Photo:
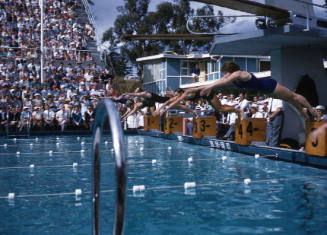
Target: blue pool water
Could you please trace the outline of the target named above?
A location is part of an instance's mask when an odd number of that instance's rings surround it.
[[[327,227],[327,171],[283,162],[279,162],[235,153],[156,138],[141,136],[126,136],[127,168],[127,192],[125,234],[278,234],[324,234]],[[70,137],[41,137],[35,139],[0,140],[0,234],[91,234],[91,137]],[[102,146],[101,218],[101,229],[103,233],[112,231],[114,204],[114,170],[112,149],[110,136],[106,136],[103,140],[109,143]],[[143,193],[132,193],[132,185],[145,185],[146,189]],[[196,188],[188,190],[184,189],[184,182],[196,182]],[[82,189],[82,196],[76,198],[74,194],[75,189]],[[15,193],[14,200],[7,200],[8,193]],[[244,179],[252,179],[249,185],[244,184]],[[193,163],[188,163],[188,157],[193,157]],[[157,160],[157,164],[152,164],[153,159]],[[222,156],[227,156],[227,160],[222,160]],[[73,163],[78,163],[77,167],[73,168]],[[29,168],[33,163],[35,168]]]

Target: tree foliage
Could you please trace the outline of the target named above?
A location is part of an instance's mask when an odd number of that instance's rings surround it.
[[[137,66],[136,59],[140,57],[152,55],[160,53],[165,50],[172,50],[179,54],[185,54],[195,50],[208,52],[211,45],[207,42],[193,41],[153,41],[149,40],[129,41],[122,41],[121,38],[124,34],[189,34],[186,27],[187,20],[192,16],[197,15],[216,15],[212,6],[206,5],[196,10],[191,8],[189,0],[175,0],[172,2],[163,2],[159,4],[154,12],[149,12],[148,7],[151,0],[125,0],[124,5],[117,8],[119,14],[114,23],[114,27],[109,29],[104,33],[102,41],[110,43],[109,51],[117,53],[122,59],[118,62],[129,61]],[[218,31],[226,22],[221,11],[218,11],[219,18],[210,18],[195,20],[191,28],[199,32],[214,31]],[[121,67],[118,74],[124,75]]]

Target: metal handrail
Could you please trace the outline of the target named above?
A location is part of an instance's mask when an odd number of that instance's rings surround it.
[[[76,51],[80,52],[78,51],[87,52],[99,52],[96,50],[83,50],[74,48],[70,48],[64,47],[66,48],[53,47],[55,48],[51,47],[43,47],[43,48],[48,50],[50,51],[59,50],[72,51]],[[1,49],[19,49],[24,50],[22,49],[27,50],[35,50],[40,51],[40,48],[21,47],[2,46],[0,46]]]
[[[111,131],[115,156],[116,191],[115,219],[114,222],[113,234],[122,234],[123,232],[125,205],[126,177],[125,155],[123,133],[119,115],[113,102],[109,99],[105,99],[98,104],[93,130],[94,130],[93,135],[93,188],[93,235],[97,235],[100,234],[100,159],[100,145],[104,122],[108,114],[109,123]]]
[[[96,24],[93,13],[92,12],[90,8],[89,4],[87,0],[82,0],[83,5],[86,13],[88,17],[89,21],[93,26],[95,30],[96,39],[97,41],[97,45],[99,45],[99,35],[97,29]]]
[[[189,17],[186,23],[186,27],[188,31],[189,32],[193,34],[197,34],[199,35],[203,34],[210,35],[231,35],[240,34],[238,33],[227,33],[215,32],[211,33],[205,32],[196,32],[192,30],[191,30],[189,25],[190,21],[192,21],[196,18],[221,18],[219,17],[226,18],[236,18],[241,17],[239,18],[252,17],[259,17],[255,15],[232,15],[228,16],[212,15],[207,15],[205,16],[193,16]]]

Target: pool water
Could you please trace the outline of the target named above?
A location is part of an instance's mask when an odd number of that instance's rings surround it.
[[[327,227],[327,171],[319,169],[261,158],[256,159],[251,156],[157,138],[142,136],[125,136],[127,159],[127,195],[124,234],[131,234],[280,234],[324,234]],[[50,137],[10,140],[0,139],[0,234],[90,234],[92,227],[91,164],[92,160],[91,153],[92,137],[67,136],[67,137]],[[112,232],[115,197],[114,162],[110,136],[105,136],[101,148],[102,157],[101,202],[101,230],[103,234]],[[134,185],[145,185],[145,191],[133,193],[132,189]],[[184,189],[184,182],[196,182],[196,188]],[[74,193],[76,189],[82,189],[82,195],[76,197]],[[15,199],[8,199],[8,193],[15,193]],[[252,181],[248,184],[244,183],[245,178]],[[73,167],[73,163],[77,163],[78,167]],[[188,163],[190,157],[194,160]],[[221,156],[227,157],[224,161]]]

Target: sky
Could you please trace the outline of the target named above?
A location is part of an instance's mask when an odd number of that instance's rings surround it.
[[[105,32],[108,28],[112,27],[116,17],[118,15],[117,8],[119,6],[123,6],[125,1],[121,0],[94,0],[95,5],[92,8],[95,19],[97,26],[97,28],[99,35],[100,40],[102,37],[103,32]],[[157,5],[161,3],[166,1],[162,0],[150,0],[149,11],[155,11]],[[239,14],[245,14],[240,12],[224,8],[220,8],[216,7],[217,11],[218,9],[223,10],[225,15],[230,14],[236,15]],[[191,2],[191,6],[194,8],[198,8],[205,5],[201,3]],[[246,25],[248,24],[243,24]]]
[[[118,13],[116,7],[124,5],[124,0],[92,0],[96,4],[92,7],[95,18],[100,40],[102,37],[102,33],[112,26]],[[237,32],[240,33],[247,31],[255,30],[255,25],[249,22],[254,22],[254,19],[243,19],[236,20],[236,23],[227,27],[221,30],[225,33]],[[243,12],[235,11],[226,8],[216,7],[216,13],[218,9],[223,11],[225,15],[237,15],[244,14]],[[287,2],[283,0],[253,0],[255,2],[262,3],[269,2],[274,3],[278,5],[278,1],[283,5],[286,4],[286,5],[290,4],[290,1]],[[166,0],[150,0],[149,11],[155,11],[157,5]],[[319,14],[320,17],[327,19],[327,11],[324,9],[315,7],[316,14]],[[190,5],[194,8],[198,8],[204,5],[204,4],[192,1]],[[323,5],[326,3],[326,0],[312,0],[312,2],[316,4]],[[293,0],[292,5],[299,4],[299,0]],[[168,0],[166,1],[172,1]]]

